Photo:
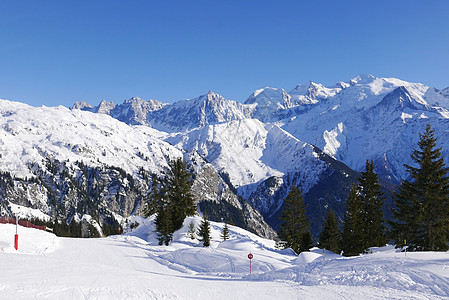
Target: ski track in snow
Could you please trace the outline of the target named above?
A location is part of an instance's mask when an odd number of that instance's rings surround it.
[[[212,240],[211,247],[202,247],[200,242],[191,240],[187,235],[188,225],[192,220],[197,224],[201,221],[199,217],[187,218],[182,229],[174,234],[175,239],[170,246],[157,246],[152,219],[147,219],[135,230],[124,235],[93,239],[58,238],[52,234],[34,229],[19,227],[19,252],[13,248],[14,224],[0,224],[0,299],[7,299],[212,299],[420,299],[449,299],[449,253],[424,252],[418,253],[407,253],[407,257],[390,246],[373,249],[374,253],[350,258],[345,258],[327,251],[324,258],[319,248],[296,256],[288,250],[273,250],[273,241],[262,239],[238,227],[230,226],[230,239],[222,242],[218,239],[223,223],[211,223]],[[249,274],[249,261],[247,256],[250,251],[254,254],[252,274]]]

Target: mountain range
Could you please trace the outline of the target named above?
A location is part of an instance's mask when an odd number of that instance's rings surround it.
[[[177,157],[184,157],[196,174],[196,195],[200,208],[218,212],[213,215],[219,219],[223,213],[238,219],[241,224],[265,236],[275,236],[262,217],[275,228],[279,226],[278,218],[285,197],[291,185],[301,186],[308,207],[307,211],[312,220],[312,233],[317,236],[329,208],[335,210],[341,221],[344,213],[344,204],[350,187],[363,170],[367,159],[372,160],[387,192],[407,177],[403,163],[411,164],[410,155],[426,125],[430,124],[435,131],[445,159],[449,160],[449,88],[440,90],[418,83],[412,83],[393,78],[377,78],[371,75],[359,75],[349,80],[327,87],[317,83],[299,84],[289,92],[279,88],[268,87],[257,90],[243,103],[227,99],[210,91],[206,94],[193,99],[178,101],[170,104],[134,97],[118,105],[104,100],[94,107],[84,102],[76,103],[70,110],[64,107],[48,108],[34,108],[20,103],[1,100],[0,106],[2,117],[0,147],[0,170],[12,177],[15,185],[32,180],[46,183],[34,186],[40,196],[23,204],[11,195],[22,189],[30,195],[30,188],[12,188],[7,193],[8,180],[4,179],[1,191],[3,207],[9,202],[46,210],[49,215],[55,215],[57,205],[64,206],[66,213],[58,212],[68,218],[77,213],[84,212],[80,194],[90,200],[94,194],[102,210],[124,217],[140,211],[145,193],[151,184],[148,180],[150,174],[162,174],[168,160]],[[68,197],[71,184],[81,190]],[[56,199],[49,205],[49,189]],[[120,180],[114,180],[114,173],[119,174]]]

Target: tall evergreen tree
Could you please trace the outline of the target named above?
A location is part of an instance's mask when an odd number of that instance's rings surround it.
[[[285,248],[291,247],[298,254],[306,249],[308,250],[310,245],[309,241],[305,235],[310,235],[310,220],[307,218],[305,206],[301,191],[298,187],[292,186],[286,199],[284,199],[284,206],[280,217],[281,223],[279,235],[282,240],[285,241]]]
[[[345,256],[352,256],[357,255],[366,251],[367,249],[365,241],[366,237],[364,230],[363,208],[363,204],[359,195],[358,187],[354,184],[353,184],[348,197],[346,204],[346,210],[344,218],[343,229],[341,244],[341,248]]]
[[[188,170],[184,161],[180,158],[169,163],[170,167],[165,177],[164,181],[166,197],[172,209],[172,220],[174,232],[182,227],[184,219],[188,216],[193,216],[197,210],[197,208],[191,191],[192,183],[192,177]]]
[[[386,229],[384,225],[384,213],[382,207],[384,200],[384,194],[381,190],[377,174],[374,171],[374,164],[372,160],[366,160],[366,171],[361,173],[361,177],[358,178],[359,184],[359,197],[361,198],[363,205],[362,209],[364,225],[363,228],[365,232],[366,240],[363,241],[366,248],[376,246],[378,247],[386,245]]]
[[[206,247],[210,246],[211,236],[210,228],[210,224],[207,218],[206,213],[205,215],[204,213],[203,218],[198,231],[199,240],[203,242],[203,246]]]
[[[324,248],[337,254],[340,250],[341,238],[341,233],[338,224],[336,216],[332,209],[329,209],[326,219],[324,223],[323,229],[319,236],[319,244],[320,248]]]
[[[436,148],[436,141],[435,133],[428,124],[425,131],[422,135],[421,133],[418,145],[419,149],[415,149],[411,154],[411,158],[417,166],[404,165],[411,178],[411,181],[406,180],[402,181],[399,191],[394,195],[395,199],[395,206],[393,210],[394,221],[390,222],[392,229],[392,234],[398,246],[402,246],[405,238],[410,248],[418,250],[446,251],[448,249],[449,235],[449,176],[448,178],[449,169],[445,167],[444,159],[441,156],[441,148]]]

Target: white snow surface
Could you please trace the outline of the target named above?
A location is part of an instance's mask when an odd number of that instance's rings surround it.
[[[201,243],[187,236],[188,224],[193,221],[198,227],[201,217],[190,217],[185,220],[183,228],[175,233],[173,242],[168,246],[158,246],[152,218],[136,219],[142,223],[135,230],[121,236],[93,239],[59,238],[50,233],[29,228],[19,227],[19,251],[12,248],[16,225],[0,224],[0,294],[3,299],[225,299],[430,299],[447,299],[449,295],[449,254],[432,252],[408,253],[399,252],[391,246],[372,249],[374,253],[348,258],[316,248],[297,256],[290,250],[275,250],[273,241],[261,238],[230,224],[230,239],[222,242],[218,236],[224,224],[211,221],[212,242],[210,247],[202,247]],[[252,274],[249,274],[249,260],[246,256],[251,252],[254,256],[251,263]]]

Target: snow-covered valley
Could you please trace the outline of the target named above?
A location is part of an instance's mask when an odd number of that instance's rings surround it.
[[[447,299],[449,295],[449,254],[432,252],[409,253],[399,252],[391,246],[373,249],[374,253],[348,258],[315,248],[298,256],[287,250],[275,250],[273,241],[264,239],[234,226],[230,226],[230,239],[223,242],[219,237],[223,223],[211,222],[212,242],[210,247],[205,248],[196,240],[192,240],[186,235],[190,221],[197,224],[202,220],[198,217],[187,218],[182,229],[175,233],[174,240],[170,246],[158,246],[151,218],[138,220],[143,224],[128,234],[92,239],[58,238],[52,234],[34,229],[19,227],[19,251],[13,248],[15,225],[0,224],[0,294],[3,299],[179,299],[378,299]],[[250,252],[254,255],[251,274],[249,274],[249,260],[247,256]]]

